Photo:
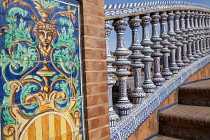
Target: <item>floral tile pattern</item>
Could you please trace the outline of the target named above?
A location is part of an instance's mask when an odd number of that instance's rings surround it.
[[[60,1],[56,0],[0,0],[0,59],[0,106],[1,132],[0,139],[19,140],[34,140],[64,138],[81,140],[84,139],[84,125],[83,120],[84,116],[83,109],[83,94],[81,88],[81,72],[80,45],[79,38],[80,34],[79,19],[79,5],[77,0]]]

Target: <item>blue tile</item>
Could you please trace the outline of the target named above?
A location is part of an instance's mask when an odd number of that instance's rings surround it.
[[[32,20],[37,22],[39,21],[43,21],[52,24],[71,27],[74,28],[78,28],[79,26],[79,13],[78,5],[75,5],[70,2],[61,1],[49,0],[44,1],[42,0],[29,0],[21,1],[15,0],[18,2],[11,1],[7,4],[8,5],[3,7],[1,3],[0,6],[0,15],[6,15],[12,17],[22,18],[28,20]]]
[[[73,62],[71,61],[78,62],[80,59],[80,47],[79,30],[71,28],[68,28],[60,26],[56,26],[57,34],[56,38],[52,43],[53,49],[54,47],[53,56],[53,60],[51,61],[64,61]]]

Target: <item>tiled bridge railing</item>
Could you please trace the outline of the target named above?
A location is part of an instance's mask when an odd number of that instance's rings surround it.
[[[180,2],[157,2],[139,3],[108,5],[105,6],[105,15],[106,23],[105,27],[106,31],[107,49],[109,99],[109,109],[111,132],[111,139],[126,139],[146,120],[170,94],[188,78],[197,71],[206,65],[210,62],[210,9],[202,5],[192,3]],[[117,45],[114,53],[115,59],[111,56],[109,49],[109,39],[111,31],[114,27],[117,37]],[[134,79],[134,89],[130,95],[131,98],[128,98],[127,89],[127,79],[131,72],[127,70],[128,66],[132,68]],[[116,81],[113,77],[113,74],[117,76],[119,84],[119,99],[116,104],[113,105],[112,96],[112,88]],[[124,35],[127,25],[129,25],[132,32],[132,42],[129,49],[132,53],[127,50],[124,44]],[[139,31],[140,25],[142,28],[142,40],[139,39]],[[141,72],[143,67],[144,69],[143,85],[141,79]],[[151,24],[152,27],[151,34],[149,29]],[[150,69],[154,66],[153,71]]]

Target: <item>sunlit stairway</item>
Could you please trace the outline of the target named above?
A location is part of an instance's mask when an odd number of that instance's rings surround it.
[[[174,139],[190,140],[194,139],[195,140],[210,140],[210,80],[204,80],[206,81],[202,81],[183,86],[180,87],[178,96],[179,100],[179,104],[172,107],[166,110],[162,111],[159,115],[159,133],[160,135],[152,139],[153,140],[176,140]]]

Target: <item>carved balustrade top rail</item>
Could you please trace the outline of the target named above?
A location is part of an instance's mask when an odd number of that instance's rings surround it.
[[[111,133],[111,139],[126,139],[150,116],[169,95],[181,85],[193,74],[210,62],[210,8],[200,4],[185,2],[173,1],[158,1],[156,2],[150,2],[108,5],[105,6],[106,32],[107,56],[108,83],[109,93],[109,109]],[[113,54],[115,58],[114,59],[109,49],[109,39],[112,28],[116,32],[117,40],[116,50]],[[125,31],[128,24],[132,33],[132,39],[131,44],[128,49],[124,42]],[[135,87],[129,95],[127,91],[127,80],[131,73],[128,69],[129,65],[132,71],[134,79],[133,83]],[[119,86],[118,100],[116,104],[113,104],[113,87],[116,83],[118,80]],[[142,39],[140,39],[139,30],[140,26],[142,29],[141,35]],[[115,75],[117,79],[112,77]]]

